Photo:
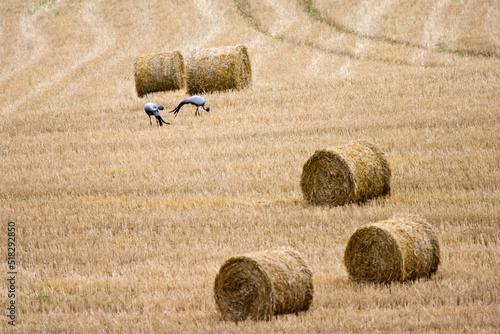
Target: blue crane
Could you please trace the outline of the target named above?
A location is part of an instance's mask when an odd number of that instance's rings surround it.
[[[195,116],[200,116],[199,110],[198,110],[200,106],[205,110],[210,113],[210,108],[204,106],[206,101],[203,97],[197,96],[192,96],[190,97],[185,99],[174,109],[168,112],[173,112],[175,116],[173,117],[176,117],[180,110],[183,105],[188,104],[192,104],[196,106]]]
[[[160,115],[159,111],[164,109],[163,105],[158,106],[155,104],[151,103],[147,103],[145,106],[145,111],[146,113],[149,117],[150,121],[150,125],[152,125],[151,118],[151,116],[155,116],[158,124],[161,126],[164,124],[171,124],[169,123],[164,121]]]

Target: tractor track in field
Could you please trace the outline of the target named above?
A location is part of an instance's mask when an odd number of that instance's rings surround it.
[[[9,36],[5,35],[6,38],[19,39],[19,42],[15,44],[16,46],[9,51],[5,56],[4,61],[8,67],[4,67],[0,76],[0,87],[12,78],[21,73],[31,66],[40,62],[49,49],[47,39],[42,35],[38,33],[35,24],[39,19],[43,15],[52,8],[50,5],[45,4],[27,14],[20,16],[18,20],[13,20],[9,22],[5,22],[6,25],[16,25],[9,30],[15,30]]]
[[[305,11],[310,14],[313,19],[326,24],[333,28],[336,31],[341,33],[352,34],[360,38],[396,45],[405,46],[422,50],[423,51],[431,51],[425,44],[417,43],[407,40],[392,38],[385,36],[371,35],[362,33],[355,29],[350,28],[337,22],[333,19],[320,13],[318,9],[314,6],[312,1],[308,0],[296,0],[301,3]],[[500,54],[487,51],[483,52],[471,50],[457,49],[448,49],[443,52],[452,53],[460,53],[467,56],[486,57],[500,58]],[[436,29],[436,23],[439,19],[439,17],[442,13],[438,10],[444,7],[442,1],[439,1],[436,5],[437,11],[430,16],[430,21],[426,22],[426,30],[427,34],[423,35],[431,36],[432,31]]]
[[[329,25],[325,22],[321,20],[314,20],[309,18],[307,23],[314,21],[328,26],[333,34],[342,37],[346,36],[355,40],[353,47],[343,46],[337,46],[335,47],[322,45],[319,43],[310,39],[306,40],[294,37],[287,34],[277,33],[270,31],[269,27],[264,26],[256,17],[258,16],[252,10],[250,5],[246,5],[243,1],[236,4],[239,13],[253,29],[269,37],[289,43],[298,46],[305,46],[327,54],[338,56],[346,57],[352,60],[359,60],[376,61],[386,63],[406,66],[427,67],[436,67],[436,65],[432,65],[418,64],[407,59],[402,58],[396,59],[385,59],[381,57],[367,54],[364,50],[366,47],[366,41],[380,45],[383,44],[391,44],[397,47],[409,47],[395,43],[389,43],[379,38],[369,38],[356,34],[352,31],[347,30],[337,26]],[[309,15],[308,8],[308,3],[301,0],[298,0],[298,4],[302,9],[302,15]],[[272,6],[279,6],[279,3],[273,3]]]
[[[84,3],[78,12],[81,23],[92,42],[91,46],[82,55],[75,59],[69,64],[60,68],[53,68],[47,74],[43,73],[43,76],[37,81],[32,83],[30,78],[25,78],[30,81],[30,86],[26,93],[20,95],[6,107],[12,112],[18,109],[23,105],[28,105],[42,95],[50,93],[53,96],[60,93],[58,85],[66,89],[71,86],[82,84],[82,82],[73,82],[68,85],[62,86],[63,81],[88,64],[109,52],[115,44],[114,33],[110,29],[103,18],[99,16],[99,11],[93,3]],[[44,20],[37,19],[39,16],[48,11],[54,10],[54,2],[50,6],[46,5],[42,6],[29,15],[22,16],[20,28],[21,40],[33,47],[28,59],[24,59],[24,64],[7,74],[3,76],[2,81],[8,81],[25,72],[27,68],[33,67],[44,61],[47,56],[51,56],[51,44],[44,26]]]
[[[326,26],[330,29],[328,34],[323,33],[322,40],[327,41],[331,39],[348,39],[345,44],[337,42],[335,47],[323,42],[318,42],[318,36],[303,38],[298,37],[291,34],[272,31],[272,27],[268,27],[258,19],[258,13],[253,11],[252,6],[249,1],[235,1],[238,12],[253,29],[269,37],[298,46],[305,46],[328,54],[345,57],[351,60],[361,60],[374,61],[404,66],[425,67],[446,67],[454,65],[466,56],[481,57],[490,57],[499,58],[496,54],[488,52],[478,52],[449,49],[438,51],[429,48],[424,45],[405,40],[394,39],[386,37],[361,33],[354,29],[348,28],[321,14],[314,5],[312,1],[302,0],[297,0],[296,6],[286,6],[274,1],[267,1],[267,5],[282,15],[279,19],[285,21],[292,17],[301,17],[300,23],[306,27],[314,23]],[[380,13],[370,13],[360,24],[368,24],[374,19],[371,15],[383,15]],[[385,51],[392,56],[385,56]],[[433,29],[429,25],[427,29]]]

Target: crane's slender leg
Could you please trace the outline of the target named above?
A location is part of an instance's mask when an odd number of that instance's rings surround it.
[[[195,116],[199,116],[199,106],[198,106],[195,113]]]
[[[150,126],[152,126],[151,116],[149,115],[150,122]]]

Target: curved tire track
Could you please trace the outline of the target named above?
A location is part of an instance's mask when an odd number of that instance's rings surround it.
[[[360,38],[388,43],[388,44],[406,46],[427,51],[435,52],[429,48],[429,45],[434,45],[433,40],[437,40],[436,38],[431,39],[431,35],[436,34],[435,29],[437,24],[442,18],[442,10],[446,7],[441,0],[436,5],[436,11],[430,15],[430,21],[426,21],[424,35],[428,38],[427,42],[421,43],[417,43],[407,40],[391,38],[386,36],[374,35],[361,33],[357,30],[349,28],[337,22],[332,18],[322,15],[319,11],[313,4],[312,0],[296,0],[301,3],[305,11],[309,13],[314,13],[317,15],[310,15],[315,19],[328,25],[336,31],[355,35]],[[453,48],[443,52],[452,53],[460,53],[469,56],[476,56],[500,58],[500,54],[486,51],[484,52]],[[492,36],[493,39],[499,39],[495,36]],[[489,34],[493,35],[492,30]]]
[[[7,65],[11,67],[4,68],[0,77],[0,86],[4,86],[4,84],[20,73],[21,73],[34,64],[38,64],[47,53],[49,49],[47,39],[36,30],[38,30],[34,23],[39,20],[41,16],[52,10],[54,3],[42,5],[29,13],[15,18],[11,21],[6,23],[17,24],[17,27],[14,27],[16,32],[13,36],[5,36],[5,38],[19,39],[19,43],[11,43],[15,45],[14,52],[6,52],[7,56],[2,60]]]
[[[347,43],[336,42],[334,46],[326,45],[316,34],[309,37],[298,37],[288,33],[281,34],[274,31],[270,31],[270,27],[263,25],[258,18],[258,12],[253,12],[250,1],[235,1],[238,12],[253,29],[269,37],[299,46],[306,46],[328,54],[347,57],[352,60],[366,60],[398,65],[421,67],[441,67],[452,66],[466,59],[462,55],[473,56],[492,56],[488,54],[476,54],[469,52],[464,53],[450,49],[443,52],[438,52],[423,45],[404,40],[400,40],[374,35],[364,34],[341,25],[331,19],[320,14],[311,1],[303,0],[297,0],[295,12],[302,11],[301,15],[293,12],[294,6],[289,6],[283,11],[279,2],[267,2],[267,6],[272,6],[276,13],[280,14],[279,21],[288,21],[293,15],[307,17],[300,19],[304,22],[304,27],[310,26],[312,22],[328,27],[333,34],[321,35],[323,41],[327,41],[335,36],[339,40],[345,39]],[[367,17],[364,23],[368,25],[377,18]],[[389,3],[386,10],[392,8]],[[378,15],[384,15],[382,10]]]
[[[446,62],[435,64],[430,62],[420,61],[423,55],[408,57],[385,58],[373,50],[388,45],[394,48],[408,48],[409,45],[394,43],[387,43],[387,41],[379,38],[370,38],[358,35],[353,31],[348,30],[338,26],[333,26],[320,19],[313,19],[309,13],[309,2],[302,0],[298,0],[297,4],[302,10],[301,15],[307,15],[309,25],[316,20],[316,24],[326,25],[331,30],[333,29],[338,46],[326,46],[316,41],[318,36],[313,36],[310,38],[297,38],[291,35],[278,33],[270,31],[269,27],[263,25],[252,11],[251,6],[246,4],[244,1],[236,2],[238,12],[253,29],[269,37],[299,46],[306,46],[324,53],[333,55],[346,57],[352,60],[362,60],[375,61],[384,63],[408,66],[424,67],[447,66]],[[331,35],[322,38],[325,40],[331,39]],[[270,5],[276,6],[280,5],[274,2]],[[345,39],[349,42],[344,43],[340,41]],[[285,21],[288,17],[279,17]],[[423,49],[418,51],[422,53]],[[276,12],[280,12],[279,8]],[[372,50],[370,54],[369,50]]]
[[[48,92],[60,83],[67,77],[88,63],[108,52],[115,43],[115,39],[113,34],[110,29],[106,26],[105,19],[98,16],[97,11],[93,4],[83,2],[79,12],[80,16],[94,43],[85,54],[51,75],[45,77],[28,90],[27,94],[22,94],[7,108],[12,111],[16,110],[23,104],[29,104],[30,101]],[[49,52],[45,51],[51,47],[48,43],[40,48],[30,61],[26,62],[25,67],[29,66],[32,67],[34,61],[35,63]],[[38,27],[34,25],[29,29],[29,33],[33,35],[36,40],[47,40],[42,27]],[[51,95],[57,95],[59,91],[54,91]]]

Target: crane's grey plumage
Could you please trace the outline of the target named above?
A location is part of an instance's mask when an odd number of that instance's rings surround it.
[[[150,125],[152,125],[151,118],[151,116],[155,116],[158,124],[161,126],[164,124],[171,124],[169,123],[164,121],[160,115],[159,112],[160,110],[164,110],[164,108],[162,105],[158,106],[155,104],[151,103],[147,103],[145,106],[145,111],[148,116],[149,116],[150,120]]]
[[[210,113],[210,108],[204,106],[206,101],[203,97],[197,96],[192,96],[190,97],[185,99],[174,109],[168,112],[173,112],[175,116],[173,117],[176,117],[180,110],[183,105],[188,104],[192,104],[196,106],[195,116],[200,116],[199,110],[198,110],[200,106],[205,110]]]

